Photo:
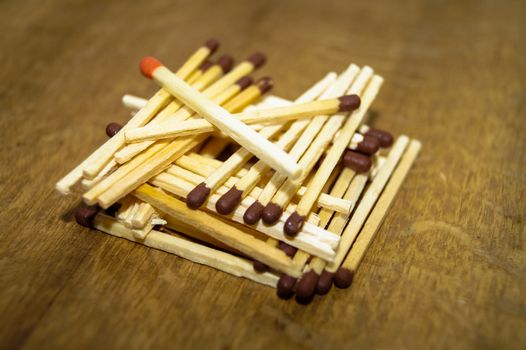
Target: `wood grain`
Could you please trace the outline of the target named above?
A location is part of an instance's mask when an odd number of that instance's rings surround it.
[[[376,1],[358,2],[330,1],[141,1],[6,1],[0,3],[0,83],[0,160],[0,221],[3,225],[0,246],[0,347],[8,349],[177,348],[328,348],[399,348],[520,349],[526,347],[526,256],[525,251],[526,113],[526,3],[522,1]],[[234,53],[238,60],[256,50],[266,51],[270,61],[262,73],[272,75],[276,83],[275,93],[292,99],[330,70],[342,70],[350,61],[370,65],[387,80],[375,104],[371,124],[423,140],[424,148],[348,290],[335,290],[306,307],[277,299],[272,289],[200,266],[173,256],[77,226],[72,220],[73,199],[60,197],[52,190],[55,182],[105,140],[104,127],[110,121],[124,122],[129,114],[118,101],[124,92],[150,96],[157,88],[138,74],[139,58],[151,53],[176,68],[202,41],[213,35],[223,40],[222,52]]]

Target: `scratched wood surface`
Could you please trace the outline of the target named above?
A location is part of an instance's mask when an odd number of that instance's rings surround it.
[[[0,132],[1,140],[0,197],[0,349],[185,348],[359,348],[525,349],[526,345],[525,167],[526,133],[526,3],[522,1],[368,1],[364,2],[210,1],[5,1],[0,4]],[[370,65],[387,80],[374,106],[371,124],[422,140],[425,146],[349,290],[335,290],[306,307],[278,299],[271,289],[188,262],[174,256],[79,227],[71,220],[75,199],[58,197],[52,185],[106,138],[103,129],[108,121],[125,121],[128,113],[119,102],[122,93],[150,95],[156,88],[138,74],[137,63],[145,54],[155,54],[176,68],[204,39],[214,35],[223,41],[222,52],[232,53],[239,59],[257,49],[266,51],[270,61],[261,73],[271,75],[276,81],[275,93],[292,99],[329,70],[341,70],[350,62]]]

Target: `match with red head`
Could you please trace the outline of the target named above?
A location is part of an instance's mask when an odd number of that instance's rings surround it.
[[[151,56],[148,56],[141,59],[140,63],[140,67],[141,73],[145,76],[150,79],[153,79],[153,75],[156,69],[164,65],[157,59]]]

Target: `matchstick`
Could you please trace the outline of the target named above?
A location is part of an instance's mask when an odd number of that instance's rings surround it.
[[[284,241],[293,246],[303,250],[314,256],[318,256],[323,259],[329,261],[334,258],[334,248],[339,243],[336,235],[320,228],[313,224],[307,221],[300,233],[292,241],[283,234],[283,222],[279,222],[272,226],[268,226],[261,223],[251,227],[261,233],[279,240]],[[160,174],[150,181],[152,184],[179,197],[183,197],[192,187],[192,184],[180,179],[175,182],[169,180],[165,182],[166,174]],[[238,223],[243,223],[242,214],[246,208],[245,203],[242,203],[235,212],[228,216],[228,219]],[[220,196],[214,193],[207,203],[206,209],[213,211],[215,203]]]
[[[135,212],[132,218],[131,217],[131,222],[133,226],[133,227],[138,228],[144,227],[150,220],[154,214],[156,214],[154,207],[147,203],[141,203],[140,207],[139,208],[136,213]]]
[[[303,275],[297,284],[296,289],[296,298],[299,303],[307,303],[311,301],[314,295],[314,292],[319,290],[326,279],[320,278],[327,262],[317,257],[312,257],[308,266],[305,267]],[[356,172],[346,167],[344,167],[339,173],[338,179],[330,191],[330,195],[344,199],[356,203],[368,180],[368,176],[364,174],[356,174]],[[350,215],[348,214],[336,213],[328,209],[323,209],[319,212],[320,220],[319,227],[325,227],[330,222],[328,230],[340,236]],[[289,276],[282,275],[278,284],[278,296],[288,298],[292,296],[295,280]],[[299,251],[293,256],[293,261],[298,265],[305,265],[310,257],[305,251]],[[332,278],[329,284],[329,289],[332,284]],[[325,294],[328,290],[318,294]],[[327,183],[324,190],[326,192]]]
[[[289,244],[305,251],[314,256],[318,256],[323,259],[330,260],[334,258],[335,253],[334,248],[338,243],[333,234],[324,230],[309,222],[307,222],[300,233]],[[283,221],[272,226],[268,226],[261,224],[251,227],[261,233],[281,241],[287,241],[288,239],[283,233]],[[179,181],[176,185],[175,183],[158,181],[156,177],[151,183],[169,192],[180,196],[189,190],[192,184]],[[237,211],[228,217],[228,219],[238,223],[243,224],[242,214],[245,207],[241,204]],[[214,194],[210,197],[210,201],[207,205],[206,209],[213,211],[213,203],[218,199],[219,195]]]
[[[313,299],[315,291],[319,294],[326,294],[329,290],[332,284],[332,275],[324,270],[327,262],[317,257],[313,257],[304,272],[304,274],[297,284],[296,293],[296,297],[300,303],[306,303]],[[335,186],[331,191],[331,195],[339,196],[356,204],[368,180],[367,174],[357,174],[352,170],[348,168],[344,168]],[[323,227],[330,221],[329,227],[326,229],[332,232],[341,235],[350,216],[324,209],[319,212],[320,218],[320,226]],[[293,259],[298,264],[306,262],[308,258],[304,252],[299,251]]]
[[[300,149],[306,149],[298,163],[310,173],[313,168],[328,146],[333,138],[334,134],[338,131],[347,116],[344,114],[336,114],[330,117],[326,116],[320,122],[323,126],[314,138],[309,137],[304,139],[300,138],[295,146],[300,145]],[[271,224],[280,218],[283,212],[283,208],[293,197],[301,183],[300,181],[295,182],[288,179],[281,186],[272,199],[265,207],[262,213],[261,217],[265,223]],[[360,93],[364,88],[372,75],[372,69],[365,67],[361,71],[354,82],[349,89],[349,91]],[[362,104],[365,106],[356,111],[367,109],[377,92],[372,93],[369,91],[374,90],[374,85],[368,85],[364,94]],[[290,220],[285,228],[287,234],[291,235],[291,230],[289,230]],[[303,143],[310,140],[313,141],[306,148]],[[310,123],[316,125],[316,118]],[[293,214],[292,218],[296,220],[297,216]],[[327,172],[325,179],[329,176],[330,172]],[[308,129],[303,132],[308,134]],[[316,187],[320,184],[316,182]]]
[[[83,198],[86,203],[94,204],[102,193],[106,191],[110,191],[110,193],[106,194],[107,202],[101,205],[109,206],[120,198],[121,198],[143,182],[155,175],[184,153],[202,142],[206,137],[201,135],[197,137],[190,137],[180,138],[171,142],[167,140],[161,140],[152,145],[148,149],[120,167],[114,172],[84,194]],[[238,97],[234,98],[231,105],[240,108],[251,103],[253,98],[258,98],[261,94],[262,89],[261,85],[268,86],[268,82],[263,79],[263,84],[258,85],[258,89],[259,93],[253,92],[246,94],[241,93]]]
[[[118,168],[118,164],[114,160],[110,160],[96,177],[90,180],[84,178],[80,181],[83,191],[89,190]]]
[[[218,212],[225,214],[233,210],[239,201],[243,197],[245,192],[249,191],[259,180],[262,174],[269,169],[260,161],[252,168],[250,176],[244,178],[242,182],[230,191],[227,196],[220,202],[217,208]],[[335,82],[333,86],[324,92],[320,99],[329,99],[342,94],[347,88],[350,83],[354,78],[358,69],[355,65],[351,65],[347,71]],[[303,130],[309,125],[309,121],[297,121],[291,125],[288,131],[280,139],[277,144],[285,149],[287,149]],[[248,210],[245,216],[245,222],[253,225],[256,221],[251,214],[253,210]],[[291,155],[295,160],[299,159],[291,151]],[[252,209],[259,203],[257,200],[251,208]],[[281,175],[274,174],[273,180]],[[268,183],[264,190],[270,189]],[[333,80],[334,76],[329,79]],[[319,117],[314,118],[319,120]]]
[[[229,73],[202,92],[207,97],[213,98],[216,103],[223,103],[239,92],[239,90],[227,91],[233,85],[239,85],[242,89],[250,84],[251,80],[245,77],[256,69],[262,66],[266,62],[266,57],[261,53],[255,53],[251,55],[237,66]],[[179,101],[173,101],[160,113],[161,117],[161,122],[165,120],[180,107],[184,105]],[[231,106],[233,109],[237,108],[237,106]],[[218,61],[219,66],[222,63]],[[121,162],[125,162],[118,159],[117,160]],[[207,76],[211,75],[207,72]],[[185,109],[189,109],[186,106]]]
[[[135,228],[132,222],[132,219],[138,210],[140,206],[141,201],[137,200],[134,200],[128,211],[126,216],[122,221],[123,224],[127,227],[132,229]]]
[[[70,193],[71,187],[80,181],[85,171],[88,175],[88,178],[94,178],[115,153],[124,143],[124,132],[122,129],[119,133],[107,141],[63,178],[57,182],[55,187],[58,192],[65,195]],[[133,127],[143,125],[150,119],[164,106],[172,99],[171,95],[161,88],[147,103],[128,123]],[[187,77],[211,54],[218,48],[219,43],[214,39],[210,39],[191,56],[179,70],[177,73],[179,77],[183,79]]]
[[[232,70],[233,58],[228,55],[223,55],[210,67],[202,77],[189,86],[198,91],[202,91],[207,96],[216,84],[220,84],[225,87],[230,85],[233,78],[237,78],[240,72],[233,76],[227,73]],[[148,125],[156,125],[171,121],[184,121],[195,113],[191,110],[180,101],[178,100],[174,100],[155,117]],[[225,86],[225,80],[229,84]]]
[[[249,160],[252,156],[246,149],[240,148],[216,171],[202,183],[197,186],[187,197],[187,205],[191,208],[195,209],[202,205],[210,193],[226,181],[229,177]],[[297,103],[305,103],[313,100],[319,96],[328,86],[328,80],[325,78],[315,84],[296,100]],[[217,213],[226,214],[232,211],[236,204],[242,197],[236,193],[234,195],[220,201],[216,207]],[[259,133],[268,138],[280,131],[284,125],[276,125],[263,128]],[[280,139],[276,144],[278,147],[283,149],[291,139],[291,138]],[[226,207],[229,207],[228,212],[222,208],[225,201],[236,202],[233,204],[227,203]],[[349,102],[345,104],[349,107]],[[281,103],[279,100],[275,103]],[[263,163],[261,160],[259,163]]]
[[[120,221],[122,222],[126,219],[136,200],[133,196],[127,196],[121,201],[121,205],[116,214],[116,218]]]
[[[223,106],[228,110],[239,110],[237,106],[231,106],[234,102],[242,106],[246,105],[247,100],[251,101],[259,97],[263,92],[261,91],[264,80],[263,80],[257,85],[252,85],[253,83],[252,78],[248,76],[244,76],[239,79],[232,85],[214,97],[214,101],[220,104],[227,103]],[[131,144],[127,145],[117,152],[115,154],[116,161],[122,164],[126,162],[134,156],[142,151],[152,144],[152,141],[147,141],[137,144]],[[127,97],[127,101],[136,97],[129,95],[125,95],[123,99]]]
[[[97,157],[86,164],[83,170],[83,176],[87,178],[93,178],[111,158],[116,151],[125,144],[123,138],[125,129],[129,127],[131,128],[141,126],[145,124],[162,108],[174,98],[164,89],[160,89],[148,102],[145,107],[138,111],[128,122],[121,131],[121,132],[111,139],[112,143],[107,146],[103,145],[99,150],[102,148]],[[218,46],[218,42],[214,40],[210,40],[202,47],[183,65],[180,70],[176,73],[180,79],[184,79],[202,63],[205,58],[216,50]]]
[[[323,187],[327,177],[338,163],[343,153],[349,144],[349,142],[357,128],[361,123],[370,104],[365,104],[353,113],[345,123],[337,139],[333,144],[316,173],[312,182],[309,186],[306,193],[301,199],[295,212],[287,219],[285,227],[286,233],[292,236],[300,230],[306,216],[316,201]],[[383,79],[374,77],[370,84],[375,87],[372,93],[372,98],[367,101],[372,101],[376,95],[382,83]]]
[[[285,152],[276,147],[269,141],[265,138],[240,121],[231,117],[230,113],[216,104],[208,98],[197,92],[181,79],[174,74],[157,60],[151,57],[142,59],[141,64],[143,74],[153,79],[175,96],[208,120],[222,131],[259,158],[267,163],[274,169],[279,172],[284,174],[293,179],[297,178],[301,176],[302,170]]]
[[[205,182],[207,177],[217,171],[215,167],[211,167],[207,164],[196,162],[183,155],[175,161],[175,165],[171,165],[165,172],[176,177],[190,182],[195,185]],[[353,203],[322,192],[316,206],[348,215],[352,209]],[[247,173],[245,169],[241,169],[238,173],[227,179],[222,186],[216,188],[215,192],[223,196],[240,180],[240,176],[244,176]],[[252,200],[259,195],[262,189],[258,187],[254,187],[250,195]],[[300,198],[306,191],[306,187],[301,186],[296,195]],[[286,207],[286,211],[292,213],[296,205],[290,204]],[[219,205],[217,201],[216,206],[216,211]],[[186,197],[187,193],[182,196]]]
[[[236,276],[246,278],[271,287],[275,287],[277,282],[278,277],[274,274],[268,272],[264,273],[258,273],[254,272],[251,262],[247,260],[225,252],[196,243],[184,238],[154,230],[153,230],[143,239],[139,239],[134,236],[132,231],[116,221],[112,218],[103,214],[98,214],[94,219],[93,225],[96,229],[111,235],[129,240],[133,242],[140,243],[146,246],[173,254],[193,262],[209,266]]]
[[[207,71],[214,63],[210,59],[206,59],[198,68],[198,69],[191,73],[187,80],[188,84],[192,84],[202,77],[203,73]]]
[[[156,186],[159,180],[166,183],[173,184],[179,184],[180,180],[186,181],[195,186],[200,183],[206,178],[195,173],[187,166],[191,164],[182,164],[181,160],[185,159],[185,155],[175,162],[176,165],[172,165],[164,172],[151,179],[155,182]],[[336,207],[337,211],[346,213],[352,205],[351,202],[338,200],[339,199],[327,195],[324,201],[320,200],[320,206],[330,208]],[[225,182],[224,186],[219,187],[216,192],[221,195],[228,191],[229,186],[231,186],[240,178],[236,176],[233,176]],[[295,205],[290,203],[286,210],[291,213],[295,210]],[[316,225],[318,220],[316,213],[311,213],[308,218],[316,218]],[[183,193],[178,193],[176,194],[182,197],[186,197],[188,190]],[[257,193],[256,191],[261,191],[261,189],[256,188],[253,190]],[[243,169],[238,173],[242,174],[245,170]],[[212,173],[207,171],[202,174],[208,174]],[[160,187],[163,185],[157,185]]]
[[[261,217],[264,208],[270,201],[280,185],[287,179],[279,173],[275,173],[265,186],[264,190],[254,203],[248,208],[244,215],[244,219],[247,224],[255,224]],[[299,124],[298,132],[300,135],[289,153],[294,160],[299,160],[304,150],[307,148],[310,141],[316,135],[324,121],[329,116],[319,116],[304,124]],[[321,98],[329,98],[343,94],[348,88],[359,72],[359,68],[355,65],[351,64],[329,89],[322,94]],[[298,135],[294,134],[295,138]],[[302,123],[302,121],[297,122]]]
[[[207,213],[188,209],[184,203],[158,189],[148,185],[142,185],[134,191],[133,195],[151,204],[161,211],[179,220],[183,220],[189,225],[252,257],[256,258],[275,269],[297,277],[301,275],[300,269],[292,264],[290,259],[279,249],[270,249],[266,247],[265,242],[258,239],[234,226],[228,224]]]
[[[196,209],[203,205],[210,194],[225,181],[242,167],[245,162],[252,158],[252,154],[245,148],[240,148],[233,154],[203,182],[197,186],[191,191],[188,194],[186,198],[186,203],[189,208]],[[274,127],[270,128],[267,128],[262,131],[262,135],[267,138],[270,137],[278,131],[279,127]]]
[[[241,200],[247,196],[249,192],[253,189],[260,180],[263,174],[267,172],[270,168],[263,162],[259,161],[251,167],[249,173],[245,176],[223,196],[220,199],[217,203],[216,208],[217,212],[224,215],[228,214],[234,210]],[[289,146],[294,142],[300,132],[308,125],[308,121],[295,121],[280,138],[276,145],[288,151]],[[317,85],[325,90],[335,81],[337,75],[331,72],[324,77]],[[253,195],[257,198],[259,195]]]
[[[220,79],[219,78],[230,70],[234,59],[227,55],[224,55],[219,58],[217,62],[210,67],[200,78],[191,85],[194,88],[199,91],[203,90],[206,92],[209,85],[214,82],[220,83],[227,75]],[[171,120],[176,121],[184,120],[193,114],[193,111],[188,111],[180,101],[174,100],[154,117],[147,125],[157,125]],[[122,164],[129,160],[150,146],[153,142],[149,141],[134,145],[127,145],[123,147],[115,153],[114,157],[117,162]]]
[[[144,107],[148,101],[149,100],[134,95],[126,94],[124,94],[121,100],[123,105],[127,108],[131,109],[132,111],[136,111]]]
[[[376,202],[384,187],[401,157],[409,141],[408,136],[400,136],[393,146],[384,164],[364,194],[343,233],[338,247],[337,248],[336,258],[326,266],[326,270],[330,273],[335,273],[341,264],[370,212]]]
[[[346,288],[351,284],[353,276],[378,230],[381,226],[389,209],[394,201],[395,197],[419,152],[421,148],[421,143],[416,140],[412,140],[409,145],[399,164],[392,174],[390,179],[373,209],[367,219],[357,238],[334,277],[334,284],[340,288]]]
[[[218,156],[232,141],[228,138],[221,135],[212,137],[208,141],[199,152],[204,156],[210,158],[214,158]],[[266,95],[258,104],[246,106],[243,110],[247,111],[259,108],[263,108],[274,103],[276,99],[283,100],[271,95]],[[230,101],[225,105],[225,109],[230,110],[226,107],[231,105]],[[237,108],[235,109],[239,111],[243,109]],[[231,102],[234,102],[233,99]]]
[[[221,81],[228,76],[228,72],[231,70],[233,63],[233,58],[228,55],[222,55],[203,75],[203,76],[190,85],[195,89],[199,91],[203,91],[209,90],[211,84],[219,83],[218,79],[222,77]],[[177,112],[181,109],[187,109],[182,102],[178,100],[173,100],[150,121],[150,123],[162,123],[175,117],[173,114]]]
[[[347,95],[336,98],[297,103],[288,106],[260,109],[231,115],[246,124],[274,124],[287,122],[287,121],[313,117],[317,115],[326,114],[332,114],[338,112],[349,112],[355,107],[359,98],[355,95]],[[153,140],[211,132],[216,130],[212,124],[206,120],[202,119],[195,119],[184,122],[172,121],[159,124],[149,125],[133,129],[128,129],[125,134],[126,142],[137,142],[145,140]]]

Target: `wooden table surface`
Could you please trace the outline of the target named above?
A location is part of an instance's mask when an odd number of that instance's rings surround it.
[[[526,146],[526,2],[522,1],[369,1],[352,3],[343,1],[98,1],[10,1],[0,3],[1,70],[0,101],[1,150],[0,193],[2,233],[0,247],[0,348],[48,349],[145,348],[267,349],[272,348],[371,349],[394,348],[524,349],[526,345],[526,258],[525,254]],[[176,67],[210,35],[222,40],[222,51],[234,54],[238,60],[255,50],[265,50],[270,60],[261,73],[271,75],[276,81],[275,93],[292,99],[329,70],[342,70],[350,61],[371,66],[387,81],[374,105],[371,123],[399,135],[403,133],[422,140],[424,147],[349,289],[333,291],[306,307],[276,298],[274,290],[179,258],[78,226],[71,217],[77,199],[60,197],[53,189],[54,183],[105,140],[104,127],[110,121],[125,121],[129,114],[119,103],[124,92],[148,97],[156,87],[138,74],[138,60],[151,53]]]

